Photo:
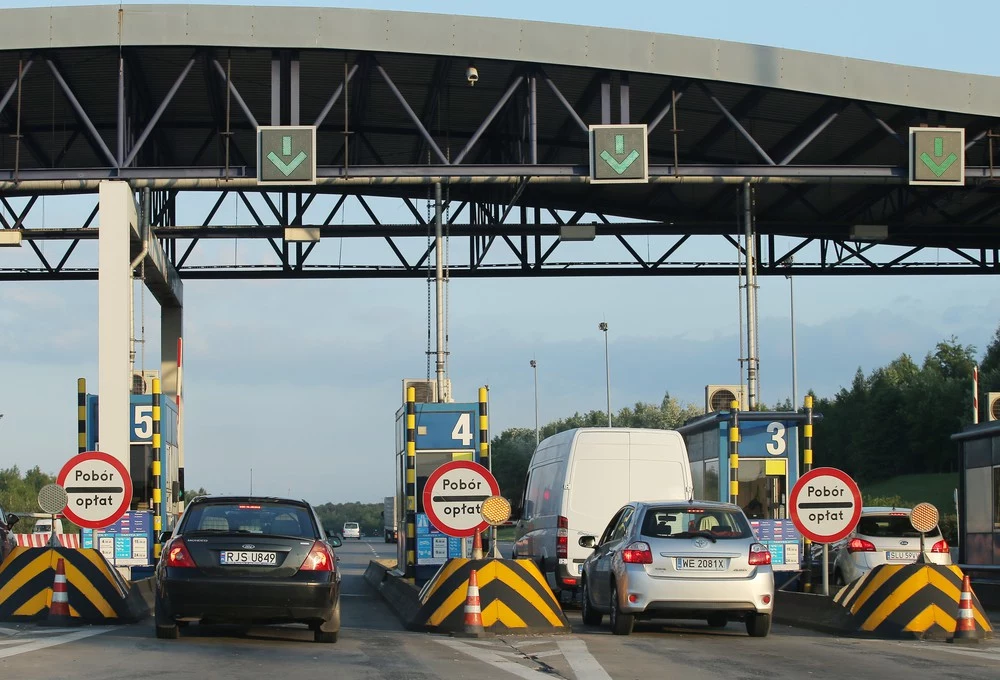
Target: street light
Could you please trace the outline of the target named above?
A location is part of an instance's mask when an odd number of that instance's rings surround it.
[[[604,333],[605,341],[606,384],[607,386],[607,404],[608,428],[612,427],[611,405],[610,388],[610,373],[608,347],[608,324],[605,322],[601,322],[598,329]]]
[[[537,363],[533,358],[530,362],[530,365],[533,370],[534,376],[534,395],[535,417],[536,448],[539,442],[539,432],[538,409],[538,393],[537,370]]]
[[[794,312],[794,295],[793,278],[790,273],[784,276],[789,280],[790,289],[790,313],[791,335],[792,373],[792,401],[793,411],[797,411],[798,407],[797,388],[797,370],[796,347]],[[787,264],[789,271],[793,263],[793,257],[788,257]]]

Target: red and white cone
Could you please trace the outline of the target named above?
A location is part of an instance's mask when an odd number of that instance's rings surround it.
[[[972,600],[972,593],[970,577],[966,574],[963,578],[963,584],[960,598],[955,632],[952,638],[947,642],[967,644],[978,644],[982,636],[976,625]]]
[[[63,627],[73,625],[79,625],[80,621],[71,616],[69,606],[67,582],[65,571],[64,558],[58,558],[56,572],[52,589],[52,599],[47,618],[40,621],[38,625]]]
[[[484,628],[482,620],[480,599],[478,583],[477,572],[473,568],[469,575],[466,604],[464,610],[464,616],[463,631],[455,634],[461,637],[483,637],[487,634]]]
[[[476,531],[474,535],[471,557],[474,560],[479,560],[483,559],[483,551],[482,540],[480,532]]]

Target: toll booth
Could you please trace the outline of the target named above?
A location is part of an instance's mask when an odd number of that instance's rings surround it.
[[[807,421],[807,414],[788,411],[739,411],[738,416],[739,430],[738,505],[743,508],[760,542],[767,545],[772,555],[772,564],[775,571],[798,571],[802,557],[802,539],[789,516],[788,496],[800,473],[799,427]],[[690,461],[695,499],[729,502],[729,441],[730,411],[717,411],[695,419],[678,428],[684,439]],[[817,422],[821,417],[814,413],[813,418]]]
[[[136,379],[134,393],[130,395],[130,456],[128,464],[134,493],[129,510],[151,513],[153,509],[153,490],[156,484],[153,462],[153,400],[151,380],[146,380],[140,385]],[[163,530],[173,529],[182,503],[179,481],[178,421],[178,408],[173,400],[160,398],[160,472],[158,480],[162,500],[160,524]],[[100,450],[100,442],[98,414],[99,396],[85,392],[85,387],[79,398],[83,411],[78,417],[84,417],[79,423],[81,452]],[[143,377],[148,378],[152,371],[144,371]]]
[[[1000,420],[967,426],[962,432],[952,435],[952,439],[958,443],[960,460],[958,495],[959,535],[959,564],[968,565],[974,579],[979,575],[996,581],[1000,567]],[[977,571],[973,565],[987,568]]]
[[[415,389],[414,402],[406,402],[406,387],[425,381],[404,381],[404,403],[396,413],[396,462],[395,467],[397,507],[397,568],[419,584],[428,581],[449,558],[469,556],[470,544],[462,554],[462,539],[448,537],[433,527],[422,507],[422,495],[427,478],[439,465],[458,460],[472,461],[488,466],[488,429],[485,411],[485,401],[468,403],[446,403],[416,400],[427,395]],[[414,452],[414,486],[408,490],[408,445],[412,437]],[[412,432],[407,425],[409,410],[413,416]]]

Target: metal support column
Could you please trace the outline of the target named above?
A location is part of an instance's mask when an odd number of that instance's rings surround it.
[[[807,395],[804,402],[805,406],[806,420],[803,430],[803,442],[804,446],[803,457],[803,475],[811,471],[813,462],[812,438],[813,434],[813,395]],[[803,588],[805,592],[812,592],[812,575],[811,542],[807,537],[804,541],[804,557],[805,563]]]
[[[758,385],[758,372],[759,364],[757,343],[756,280],[756,272],[757,268],[755,244],[753,230],[753,220],[751,198],[751,186],[750,182],[744,182],[743,189],[744,227],[746,255],[746,300],[748,351],[747,360],[748,410],[756,410],[759,396]]]
[[[154,545],[153,556],[155,561],[159,559],[162,547],[160,541],[160,535],[163,529],[162,520],[162,491],[161,487],[162,473],[161,450],[162,446],[161,435],[161,384],[159,378],[154,378],[152,388],[152,478],[153,482],[152,495]]]
[[[443,278],[442,213],[442,192],[440,183],[435,183],[435,261],[436,265],[435,280],[436,306],[436,372],[437,402],[444,402],[444,386],[445,388],[444,333],[445,335],[443,302],[444,294]]]
[[[734,504],[738,503],[739,482],[738,479],[739,457],[739,419],[738,421],[739,401],[733,400],[730,405],[729,422],[730,422],[729,437],[729,493],[730,503]]]
[[[86,401],[86,378],[78,378],[78,399],[77,403],[78,411],[78,453],[84,453],[87,449],[87,424]]]
[[[408,387],[406,395],[406,471],[405,484],[406,504],[405,523],[406,521],[405,564],[398,566],[402,567],[406,578],[415,578],[416,554],[415,546],[416,535],[415,531],[416,503],[415,436],[415,387]]]

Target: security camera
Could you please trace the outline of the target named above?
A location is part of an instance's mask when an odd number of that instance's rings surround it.
[[[471,65],[466,69],[466,77],[471,87],[473,86],[478,82],[479,78],[478,70],[475,66]]]

